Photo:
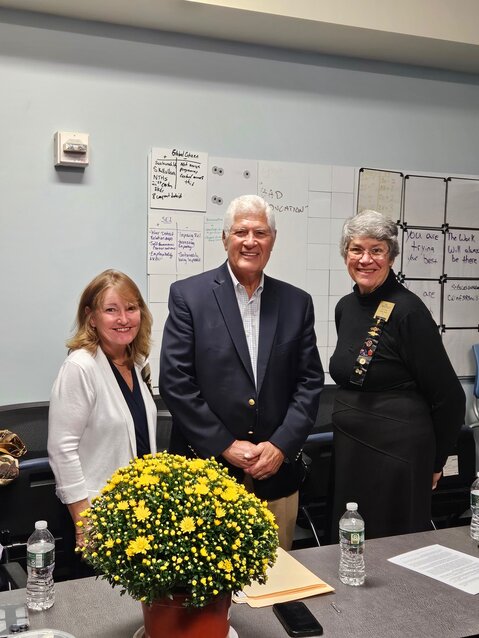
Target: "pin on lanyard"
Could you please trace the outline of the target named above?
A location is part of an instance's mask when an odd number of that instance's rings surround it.
[[[395,304],[391,302],[381,301],[374,315],[374,324],[368,330],[368,332],[354,365],[352,373],[350,377],[350,382],[355,385],[362,386],[364,382],[367,371],[371,361],[376,351],[383,329],[391,314]]]

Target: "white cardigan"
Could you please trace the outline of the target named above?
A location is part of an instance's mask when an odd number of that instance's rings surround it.
[[[64,362],[52,389],[49,409],[48,448],[49,460],[56,479],[56,494],[63,503],[73,503],[86,498],[90,501],[96,495],[116,469],[127,464],[136,454],[136,443],[134,422],[117,380],[103,351],[99,348],[94,356],[84,350],[74,350]],[[154,401],[141,376],[141,366],[134,366],[139,383],[146,411],[151,452],[156,453],[156,433],[157,411]]]

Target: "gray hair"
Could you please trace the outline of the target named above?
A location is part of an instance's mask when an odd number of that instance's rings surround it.
[[[258,215],[265,215],[267,220],[268,226],[274,235],[276,231],[275,217],[271,206],[262,198],[256,195],[243,195],[232,200],[227,209],[224,217],[223,230],[225,237],[228,236],[234,221],[236,215],[248,213]]]
[[[365,209],[356,215],[347,219],[343,226],[340,242],[340,253],[344,260],[350,243],[354,238],[361,237],[366,237],[386,242],[388,246],[390,259],[394,259],[400,252],[398,240],[398,228],[395,222],[381,213],[373,210]]]

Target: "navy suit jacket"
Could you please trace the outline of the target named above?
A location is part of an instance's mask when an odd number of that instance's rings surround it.
[[[160,393],[172,415],[172,432],[169,452],[205,458],[218,457],[240,481],[244,472],[227,464],[220,454],[237,439],[254,442],[269,441],[282,450],[286,459],[277,474],[268,479],[254,482],[255,493],[261,498],[270,500],[291,494],[298,488],[300,478],[299,461],[302,446],[315,422],[324,376],[316,344],[313,303],[310,295],[296,287],[265,275],[261,303],[256,386],[247,343],[232,280],[226,262],[218,268],[174,283],[170,288],[169,315],[164,328],[160,364]]]

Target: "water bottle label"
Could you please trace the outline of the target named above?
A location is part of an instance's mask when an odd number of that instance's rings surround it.
[[[46,552],[36,553],[38,552],[32,552],[27,550],[27,566],[34,568],[43,568],[48,567],[54,563],[55,555],[55,550],[53,549]]]
[[[352,546],[358,546],[363,544],[365,539],[364,531],[356,531],[356,532],[340,529],[341,540]]]
[[[473,490],[470,495],[471,507],[479,507],[479,490]]]

